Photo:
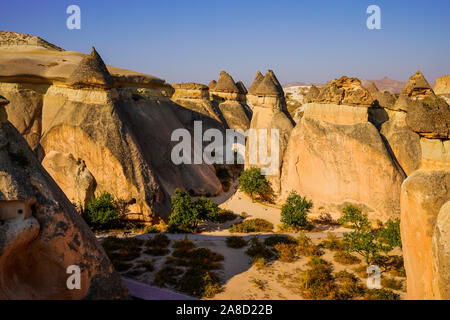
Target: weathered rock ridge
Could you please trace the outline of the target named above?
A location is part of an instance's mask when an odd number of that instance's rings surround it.
[[[4,117],[0,123],[0,299],[116,299],[128,297],[129,293],[122,283],[120,277],[114,270],[108,258],[87,225],[74,209],[72,205],[38,161],[22,136]],[[66,283],[69,275],[66,270],[71,266],[78,266],[81,270],[81,289],[69,290]]]

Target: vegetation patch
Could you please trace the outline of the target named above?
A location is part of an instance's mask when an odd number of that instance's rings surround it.
[[[307,264],[308,268],[299,278],[299,284],[301,292],[304,298],[315,300],[334,300],[338,298],[337,286],[336,285],[335,280],[332,274],[332,268],[330,263],[318,257],[313,257]]]
[[[226,243],[227,247],[239,249],[245,247],[247,244],[247,242],[243,237],[237,236],[226,237]]]
[[[364,298],[367,300],[399,300],[401,296],[397,294],[390,290],[386,289],[367,289]]]
[[[355,256],[345,251],[339,251],[334,254],[334,261],[344,265],[352,265],[357,264],[361,262],[361,260]]]
[[[403,289],[403,281],[401,280],[397,280],[394,278],[386,277],[382,277],[381,281],[381,285],[386,288],[399,291]]]
[[[343,242],[337,238],[335,234],[331,233],[328,233],[327,237],[328,238],[324,240],[319,244],[324,248],[330,250],[336,250],[341,251],[345,250],[345,246]]]
[[[282,207],[281,214],[281,222],[285,225],[292,227],[303,228],[308,227],[309,223],[307,219],[308,214],[311,209],[313,205],[312,201],[308,201],[306,198],[299,195],[293,190],[288,197],[285,203]]]
[[[365,288],[362,284],[360,280],[353,274],[345,270],[339,272],[335,274],[335,281],[338,287],[339,293],[339,299],[344,300],[350,300],[359,297],[363,296],[365,292]]]
[[[178,282],[176,287],[179,291],[187,294],[192,296],[202,298],[202,297],[211,298],[216,294],[221,291],[221,287],[219,283],[219,278],[217,274],[209,271],[205,271],[201,269],[189,268],[181,278]]]
[[[268,181],[265,176],[261,172],[261,168],[254,167],[243,171],[241,175],[238,180],[239,180],[239,189],[243,192],[249,195],[253,202],[255,199],[255,195],[262,197],[270,190]]]
[[[156,285],[160,287],[164,287],[173,286],[177,284],[177,277],[183,274],[183,269],[177,267],[169,266],[165,266],[155,274],[154,281],[154,285]]]
[[[297,242],[297,254],[304,256],[312,257],[313,256],[318,257],[323,255],[324,251],[320,248],[316,246],[312,243],[312,240],[307,236],[302,234],[298,237]]]
[[[250,241],[250,246],[245,253],[254,259],[259,258],[263,258],[266,260],[270,259],[274,257],[274,252],[268,248],[262,243],[259,241],[258,237],[253,237]]]
[[[267,246],[275,247],[274,246],[281,243],[286,244],[297,244],[297,243],[296,239],[290,236],[278,235],[274,235],[265,239],[263,243]]]
[[[199,223],[207,221],[217,222],[218,217],[219,207],[211,200],[203,197],[197,200],[193,200],[188,192],[183,192],[179,189],[175,189],[175,195],[171,197],[172,205],[172,212],[169,219],[169,232],[179,232],[186,233],[197,232]]]
[[[235,224],[228,230],[232,233],[241,233],[262,232],[272,232],[273,230],[273,224],[269,222],[266,220],[258,218],[254,218],[256,219],[249,219]]]
[[[277,253],[278,257],[279,260],[283,262],[293,262],[297,260],[297,245],[295,244],[277,243],[274,247]]]
[[[229,210],[220,209],[218,213],[216,221],[221,224],[226,222],[235,220],[237,217],[237,216],[233,211]]]

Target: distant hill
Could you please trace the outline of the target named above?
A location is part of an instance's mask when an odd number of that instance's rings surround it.
[[[366,87],[372,82],[375,84],[380,91],[388,91],[392,93],[399,94],[400,94],[402,90],[406,83],[401,81],[391,79],[387,77],[383,77],[385,78],[375,80],[361,79],[361,82],[364,87]]]
[[[388,91],[392,93],[399,94],[402,90],[406,83],[401,81],[391,79],[387,77],[383,77],[385,78],[372,80],[366,79],[360,79],[363,86],[366,87],[372,82],[374,82],[378,89],[382,91]],[[311,86],[309,85],[314,84],[317,86],[322,86],[323,84],[312,83],[310,82],[293,82],[282,85],[284,89],[285,88],[300,86]],[[432,83],[429,84],[432,85]]]
[[[287,83],[283,85],[283,88],[295,87],[302,86],[311,86],[313,84],[317,86],[322,86],[323,84],[314,83],[310,82],[290,82],[292,83]]]

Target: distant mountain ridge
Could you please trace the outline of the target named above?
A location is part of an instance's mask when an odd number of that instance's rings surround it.
[[[395,80],[387,77],[383,77],[385,78],[372,80],[366,79],[360,79],[363,86],[367,88],[367,87],[372,81],[380,91],[388,91],[395,94],[400,94],[402,90],[406,83],[407,82]],[[313,84],[317,86],[322,86],[323,84],[314,83],[308,82],[292,82],[284,85],[283,84],[283,88],[287,88],[297,86],[309,86]],[[432,85],[432,83],[429,84]]]

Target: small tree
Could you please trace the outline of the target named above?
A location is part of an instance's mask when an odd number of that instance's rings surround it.
[[[302,197],[293,190],[288,197],[285,203],[282,207],[281,214],[281,222],[289,226],[301,227],[305,227],[308,225],[307,216],[310,210],[313,206],[312,201],[307,201],[306,197]]]
[[[343,215],[339,220],[340,223],[350,223],[350,228],[354,230],[350,233],[344,233],[344,242],[347,252],[356,252],[360,254],[364,257],[367,264],[377,260],[380,256],[380,251],[385,251],[386,247],[380,242],[368,219],[367,214],[363,213],[361,209],[350,204],[343,209]]]
[[[171,197],[172,203],[172,212],[169,221],[169,228],[187,232],[195,232],[199,223],[205,221],[216,221],[219,210],[218,206],[212,201],[203,197],[197,201],[193,200],[187,192],[182,192],[178,187],[175,191],[175,195]]]
[[[239,178],[239,186],[240,190],[250,195],[253,202],[254,200],[254,195],[257,194],[261,196],[269,190],[269,183],[264,175],[261,174],[261,169],[256,167],[248,169],[243,171],[243,172]]]
[[[118,210],[115,204],[114,197],[110,194],[105,192],[98,197],[93,199],[86,207],[82,215],[85,220],[92,229],[97,230],[103,230],[114,227],[118,221]]]
[[[400,230],[400,219],[396,218],[398,219],[393,220],[389,219],[386,223],[386,226],[382,229],[379,232],[380,241],[381,241],[386,245],[386,249],[389,251],[396,247],[402,247],[401,237]]]

